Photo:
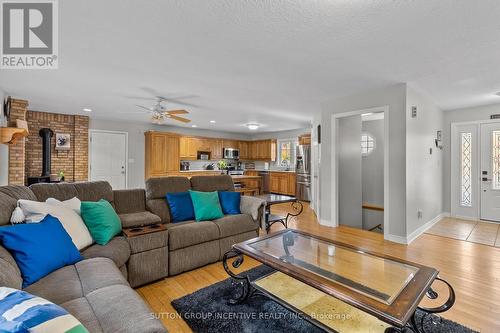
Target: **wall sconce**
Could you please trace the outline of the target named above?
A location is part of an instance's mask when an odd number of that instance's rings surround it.
[[[443,149],[442,140],[442,131],[440,130],[438,130],[436,136],[435,143],[437,149],[438,147],[441,151]]]

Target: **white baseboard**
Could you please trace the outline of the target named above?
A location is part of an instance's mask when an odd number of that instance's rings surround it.
[[[409,235],[405,237],[396,235],[389,234],[385,235],[385,239],[394,242],[407,245],[414,241],[414,240],[442,219],[449,216],[449,213],[443,212],[421,226],[414,231]]]

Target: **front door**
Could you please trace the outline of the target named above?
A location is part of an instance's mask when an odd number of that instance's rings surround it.
[[[126,189],[127,167],[127,133],[100,131],[91,131],[90,136],[90,181],[104,180],[109,182],[113,189]]]
[[[489,124],[481,124],[481,162],[480,172],[481,184],[480,188],[481,198],[481,209],[480,218],[486,220],[500,222],[500,123],[491,123]]]

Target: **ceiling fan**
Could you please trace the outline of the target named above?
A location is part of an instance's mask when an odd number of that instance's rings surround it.
[[[183,99],[194,98],[199,97],[195,95],[188,95],[171,97],[167,97],[163,96],[155,90],[151,88],[145,87],[140,88],[152,97],[138,96],[125,96],[132,99],[140,99],[147,100],[156,99],[156,103],[152,107],[148,107],[141,105],[135,105],[138,107],[147,110],[147,112],[151,114],[151,118],[153,122],[159,123],[166,119],[170,119],[185,123],[191,122],[191,120],[184,117],[180,117],[179,115],[190,113],[184,109],[168,110],[165,103],[170,103],[194,107],[197,107],[198,105],[193,104],[183,101]]]
[[[147,113],[151,113],[151,120],[156,123],[159,123],[166,119],[170,119],[181,122],[186,123],[192,122],[187,118],[178,116],[180,115],[190,113],[186,110],[182,109],[171,110],[167,110],[167,108],[164,104],[164,100],[159,98],[156,104],[152,107],[147,107],[140,105],[135,105],[138,107],[147,110]]]

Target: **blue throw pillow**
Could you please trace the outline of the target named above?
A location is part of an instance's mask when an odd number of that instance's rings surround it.
[[[40,223],[20,224],[0,228],[0,244],[8,250],[14,258],[21,272],[23,280],[23,288],[27,287],[52,272],[65,266],[74,264],[83,259],[71,238],[65,230],[57,218],[47,215]]]
[[[0,287],[0,332],[22,333],[33,332],[68,333],[88,333],[87,329],[73,316],[60,306],[46,300],[23,291],[5,287]]]
[[[167,202],[170,208],[171,215],[174,223],[179,222],[190,220],[195,220],[195,215],[192,200],[189,192],[177,192],[175,193],[167,193],[166,196]]]
[[[234,215],[237,214],[241,214],[240,207],[241,197],[241,193],[237,192],[230,192],[220,191],[219,193],[218,191],[220,203],[222,207],[222,210],[224,214]]]

